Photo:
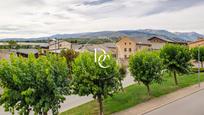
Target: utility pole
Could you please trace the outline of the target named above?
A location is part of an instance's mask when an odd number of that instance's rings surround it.
[[[200,46],[199,44],[198,51],[198,85],[200,88]]]
[[[57,39],[58,49],[59,51],[59,39]]]
[[[55,41],[54,42],[55,48],[54,50],[56,54],[56,43],[57,43],[55,38],[51,40]]]

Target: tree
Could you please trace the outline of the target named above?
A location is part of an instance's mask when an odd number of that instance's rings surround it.
[[[42,56],[36,59],[35,56],[30,54],[28,58],[19,57],[11,56],[9,60],[2,60],[0,63],[0,83],[3,88],[3,93],[0,98],[0,104],[3,105],[6,111],[17,109],[20,113],[18,114],[28,115],[31,109],[38,114],[48,115],[46,114],[50,109],[54,115],[58,115],[58,110],[60,106],[60,103],[64,101],[65,99],[64,95],[69,95],[69,88],[68,86],[69,82],[69,78],[67,78],[67,66],[65,58],[60,57],[56,55],[52,55]]]
[[[166,66],[169,71],[173,72],[175,83],[177,85],[178,85],[177,74],[180,73],[184,73],[182,74],[189,72],[191,67],[191,65],[190,61],[192,56],[191,57],[191,53],[188,47],[183,45],[168,44],[166,45],[161,49],[160,56],[163,60],[163,64]]]
[[[70,70],[69,73],[70,71],[69,75],[71,75],[72,65],[72,64],[74,60],[74,59],[80,54],[72,49],[63,49],[60,53],[60,55],[66,58],[67,65]]]
[[[11,40],[9,41],[8,42],[9,47],[10,45],[10,49],[12,49],[17,46],[17,42],[12,40]]]
[[[131,73],[134,78],[135,81],[138,81],[143,83],[147,88],[148,95],[150,96],[151,94],[150,86],[149,85],[154,81],[161,84],[162,78],[161,79],[163,67],[162,61],[159,56],[157,52],[152,52],[144,50],[145,51],[140,51],[131,56],[129,60],[129,69]]]
[[[198,52],[201,52],[199,53],[200,59],[199,61],[201,61],[201,67],[203,68],[204,54],[204,47],[196,47],[191,49],[192,53],[193,60],[194,58],[198,63]],[[198,51],[198,49],[199,49],[199,50]]]
[[[97,57],[98,61],[105,66],[108,66],[108,68],[102,68],[98,62],[95,62],[94,53],[88,52],[82,52],[75,60],[73,66],[73,73],[72,82],[71,84],[75,94],[77,94],[81,96],[88,95],[93,95],[93,98],[97,100],[99,104],[100,110],[100,115],[103,115],[103,101],[105,97],[111,96],[116,92],[121,89],[121,81],[122,79],[120,75],[119,74],[119,67],[114,58],[110,55],[110,59],[106,57],[105,61],[99,59],[101,58]],[[105,57],[103,56],[104,57],[100,59],[102,59]]]
[[[126,66],[124,65],[120,65],[119,70],[119,74],[121,79],[120,80],[121,84],[120,82],[123,93],[124,91],[124,87],[123,89],[122,81],[126,76],[127,72],[126,71]]]

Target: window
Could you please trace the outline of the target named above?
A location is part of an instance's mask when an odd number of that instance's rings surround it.
[[[127,50],[127,48],[124,48],[125,53]]]
[[[126,41],[125,44],[126,46]]]
[[[129,45],[131,45],[131,42],[129,42]]]
[[[132,51],[130,47],[129,50],[130,53]]]
[[[127,58],[127,55],[124,55],[124,58]]]

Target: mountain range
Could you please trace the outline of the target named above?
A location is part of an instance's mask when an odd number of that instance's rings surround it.
[[[166,30],[162,30],[146,29],[141,29],[139,30],[128,30],[112,31],[108,31],[90,32],[83,33],[67,34],[57,34],[45,37],[33,38],[5,38],[0,40],[1,41],[15,40],[18,41],[29,41],[44,40],[56,38],[57,39],[75,38],[93,38],[91,39],[98,38],[114,38],[122,36],[136,37],[142,39],[147,39],[154,36],[161,37],[162,37],[173,40],[177,41],[181,41],[185,42],[186,41],[194,41],[199,38],[204,38],[204,35],[194,32],[170,32]]]

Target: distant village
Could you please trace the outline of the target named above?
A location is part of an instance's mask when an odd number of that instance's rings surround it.
[[[119,38],[117,42],[111,41],[100,44],[92,44],[86,43],[88,44],[73,43],[63,40],[55,39],[51,40],[47,43],[26,42],[17,42],[18,45],[25,46],[29,46],[29,48],[25,48],[13,49],[12,47],[9,49],[3,49],[3,47],[0,51],[0,59],[9,57],[10,53],[14,53],[18,56],[20,56],[27,57],[29,53],[33,53],[37,58],[39,55],[43,55],[48,52],[57,54],[61,52],[62,49],[72,49],[78,52],[82,52],[87,50],[93,52],[95,48],[99,48],[104,49],[108,51],[122,63],[126,63],[128,59],[131,54],[140,50],[146,49],[151,50],[158,50],[162,48],[165,44],[169,43],[176,44],[187,45],[191,48],[199,46],[204,46],[204,40],[203,38],[199,38],[195,41],[191,42],[185,41],[187,42],[182,41],[178,41],[162,37],[154,36],[156,37],[151,37],[148,39],[135,38],[131,37],[123,36]],[[0,42],[0,46],[5,46],[10,44],[6,42]],[[35,47],[37,46],[38,48]]]

